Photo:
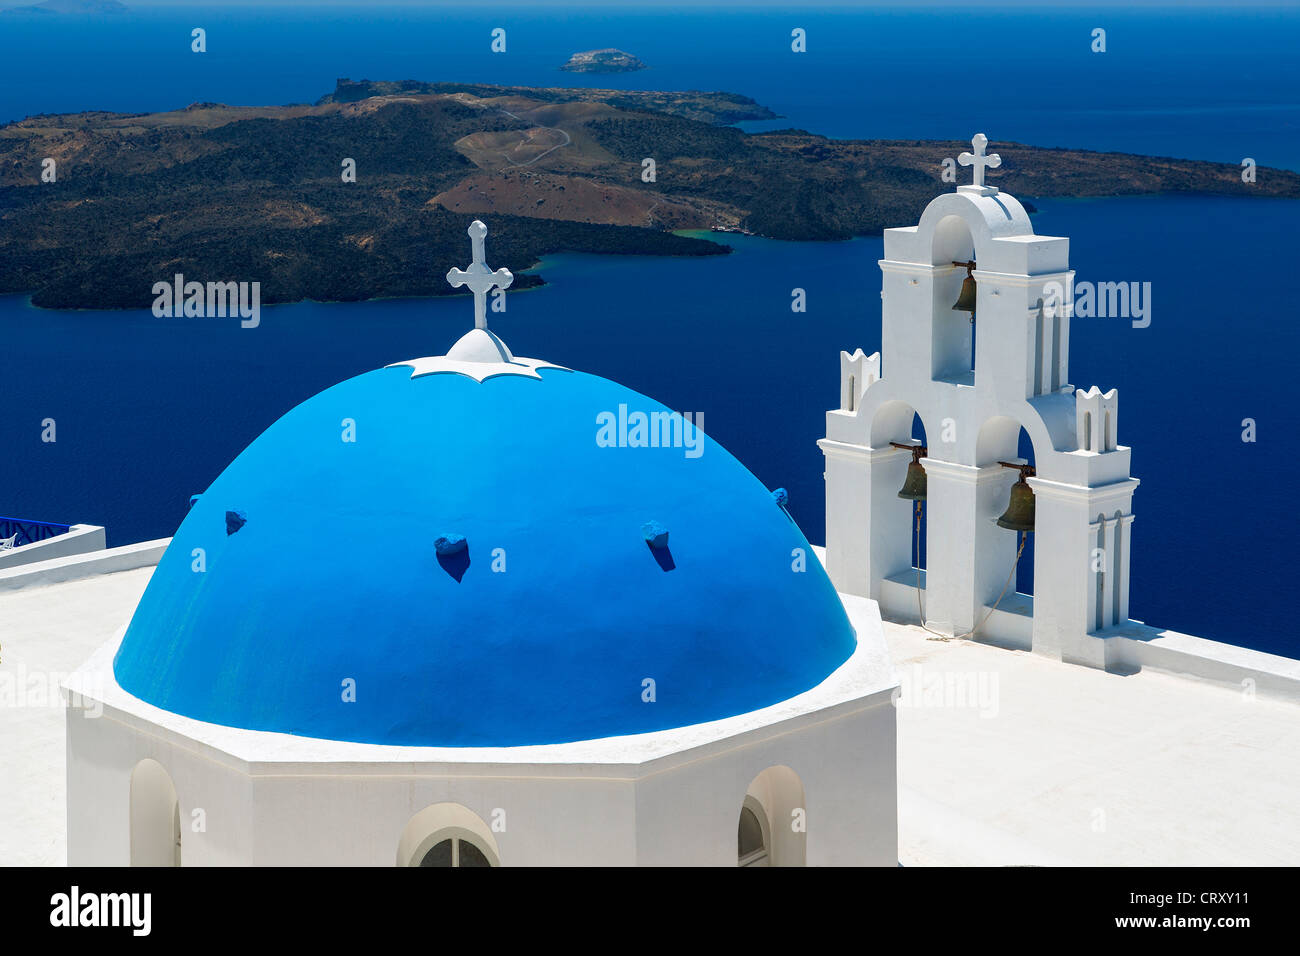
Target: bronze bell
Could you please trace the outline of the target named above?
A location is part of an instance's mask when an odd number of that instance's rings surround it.
[[[976,308],[976,281],[969,273],[963,281],[958,299],[951,310],[974,313]]]
[[[927,487],[925,468],[915,459],[908,466],[905,480],[901,489],[898,493],[899,498],[917,501],[922,501],[926,499]]]
[[[1027,533],[1034,531],[1035,517],[1035,504],[1033,491],[1026,481],[1026,476],[1035,473],[1031,466],[1009,465],[1002,463],[1007,467],[1014,467],[1020,469],[1020,477],[1011,487],[1009,504],[1006,510],[997,520],[997,526],[1010,530]]]
[[[916,501],[926,501],[927,488],[926,473],[919,460],[929,452],[926,446],[905,444],[896,442],[889,442],[893,447],[910,450],[913,456],[908,466],[904,483],[898,494],[899,498]]]

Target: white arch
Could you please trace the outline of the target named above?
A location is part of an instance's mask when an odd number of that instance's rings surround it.
[[[974,447],[962,444],[959,437],[959,454],[973,454],[973,458],[966,458],[979,468],[1018,456],[1018,438],[1020,429],[1024,428],[1032,446],[1038,476],[1056,480],[1065,466],[1065,456],[1075,450],[1076,439],[1073,433],[1073,410],[1060,401],[1034,403],[1026,402],[1004,407],[1000,412],[985,417],[974,434]]]
[[[770,866],[794,867],[806,865],[806,813],[803,785],[798,775],[789,766],[775,765],[759,773],[749,785],[741,805],[761,808],[760,822],[765,826],[765,841],[768,848]]]
[[[181,865],[181,836],[179,802],[176,790],[169,774],[163,766],[155,760],[146,758],[138,763],[131,773],[129,801],[130,827],[130,866],[172,867]]]
[[[1019,452],[1019,437],[1022,427],[1021,423],[1015,419],[1005,415],[997,415],[987,418],[980,426],[976,437],[975,465],[981,467],[995,464],[999,461],[1017,459]],[[1037,458],[1038,449],[1030,433],[1030,440]]]
[[[965,262],[975,258],[975,241],[972,232],[965,219],[961,215],[949,214],[942,217],[936,224],[932,235],[931,260],[934,265],[946,265],[954,261]]]
[[[943,265],[962,256],[949,254],[965,248],[963,242],[968,236],[973,259],[985,257],[992,240],[1017,236],[1035,235],[1028,215],[1019,201],[1009,194],[980,195],[958,191],[940,194],[928,204],[915,228],[915,235],[925,246],[911,249],[912,261]],[[890,258],[897,258],[897,254],[890,254]],[[954,220],[959,220],[964,229]]]
[[[887,446],[890,441],[909,442],[913,436],[914,417],[919,417],[927,438],[931,435],[930,427],[925,415],[906,401],[899,399],[888,399],[878,404],[874,409],[867,410],[864,402],[864,412],[869,414],[869,425],[868,440],[871,446],[877,448]]]
[[[446,802],[427,807],[413,815],[406,825],[399,840],[397,854],[397,866],[418,866],[429,851],[440,842],[449,839],[458,839],[471,842],[483,853],[493,867],[501,866],[500,852],[490,828],[476,813],[461,804]]]

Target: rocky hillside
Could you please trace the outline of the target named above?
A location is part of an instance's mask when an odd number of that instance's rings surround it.
[[[724,123],[772,115],[744,97],[726,94],[508,88],[475,85],[343,82],[315,105],[249,108],[200,103],[174,112],[145,115],[98,113],[34,117],[0,128],[0,293],[31,292],[37,305],[54,307],[136,307],[151,303],[153,283],[179,272],[198,280],[261,281],[264,303],[451,293],[442,275],[467,257],[464,228],[471,217],[490,217],[492,264],[521,273],[544,254],[561,250],[670,255],[719,255],[726,246],[673,233],[683,229],[733,230],[786,239],[843,239],[914,221],[929,198],[952,187],[940,179],[941,162],[968,147],[960,142],[831,140],[796,130],[751,135]],[[1232,165],[993,143],[1004,163],[988,180],[1023,197],[1179,192],[1251,196],[1300,196],[1300,174],[1260,168],[1257,183],[1245,186]],[[516,289],[539,283],[536,276],[518,275]],[[355,164],[355,181],[347,181],[347,159]],[[41,180],[53,160],[54,182]]]

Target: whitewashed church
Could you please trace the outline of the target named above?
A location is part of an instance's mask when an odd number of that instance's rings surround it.
[[[128,625],[81,670],[71,689],[102,688],[103,720],[68,709],[69,862],[73,864],[512,866],[545,865],[897,865],[894,681],[877,609],[868,600],[840,597],[780,498],[682,416],[614,382],[514,354],[486,326],[486,295],[513,278],[484,266],[486,226],[473,223],[473,265],[447,277],[475,294],[476,325],[443,356],[405,361],[346,381],[297,406],[250,445],[197,500],[162,557]],[[615,411],[633,425],[626,442],[597,441],[597,426]],[[338,528],[368,528],[365,548],[342,546]]]
[[[486,297],[513,279],[486,266],[485,225],[471,224],[472,264],[447,279],[474,292],[476,325],[443,355],[396,363],[335,385],[293,409],[261,435],[197,498],[172,540],[0,570],[0,598],[25,580],[106,603],[112,591],[130,602],[101,632],[114,634],[66,683],[67,862],[74,865],[358,865],[381,866],[680,865],[897,865],[905,827],[909,862],[1095,862],[1170,852],[1175,860],[1216,861],[1217,848],[1186,836],[1243,825],[1225,844],[1268,861],[1295,831],[1215,817],[1241,773],[1239,748],[1217,748],[1166,776],[1159,734],[1146,749],[1118,745],[1103,722],[1151,718],[1178,754],[1204,740],[1195,720],[1236,721],[1238,741],[1293,725],[1294,704],[1258,706],[1250,726],[1209,688],[1248,680],[1264,694],[1300,699],[1300,663],[1154,629],[1128,619],[1133,489],[1129,449],[1117,443],[1117,394],[1069,384],[1069,240],[1035,235],[1021,203],[983,182],[998,160],[981,134],[961,159],[975,179],[931,201],[916,224],[884,233],[882,352],[842,354],[840,406],[826,415],[826,550],[812,548],[773,492],[683,416],[618,384],[546,361],[516,357],[486,325]],[[910,712],[906,674],[923,664],[934,672],[990,672],[1006,680],[996,734],[954,708]],[[1138,829],[1124,829],[1126,799],[1105,787],[1112,772],[1160,804]],[[1297,774],[1275,766],[1250,798],[1293,808]],[[1072,735],[1069,772],[1025,755],[1060,750],[1059,719]],[[1019,593],[1014,580],[1031,534],[1035,593]],[[1088,825],[1086,809],[1114,806],[1114,839]],[[632,426],[617,443],[596,438],[611,413]],[[1103,670],[1195,675],[1172,686]],[[365,528],[364,545],[340,541],[338,527]]]

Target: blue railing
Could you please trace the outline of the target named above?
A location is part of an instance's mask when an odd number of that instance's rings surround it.
[[[16,534],[14,546],[21,546],[54,537],[70,530],[70,525],[7,517],[0,517],[0,540],[5,540]]]

